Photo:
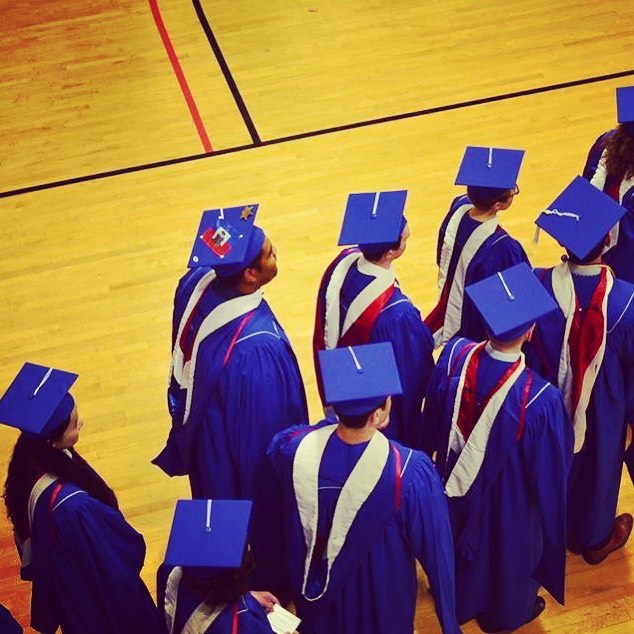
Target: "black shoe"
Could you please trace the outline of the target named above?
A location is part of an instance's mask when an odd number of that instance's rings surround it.
[[[481,630],[487,634],[502,634],[514,631],[502,628],[498,628],[484,615],[477,618],[477,622]],[[535,620],[544,610],[546,606],[545,600],[541,597],[537,595],[530,617],[522,626]]]

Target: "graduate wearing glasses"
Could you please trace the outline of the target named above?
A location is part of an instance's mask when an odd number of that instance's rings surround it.
[[[499,224],[498,214],[508,209],[519,192],[517,182],[524,151],[496,148],[475,147],[469,146],[465,152],[455,183],[467,186],[467,193],[454,199],[439,231],[437,253],[439,299],[436,306],[424,320],[433,334],[436,348],[458,335],[477,341],[486,339],[486,329],[478,312],[464,292],[465,287],[520,262],[528,262],[528,258],[519,242],[511,237]]]
[[[76,374],[26,363],[0,401],[0,422],[21,430],[10,461],[4,491],[4,499],[22,562],[21,576],[32,583],[31,608],[31,627],[42,634],[54,634],[59,627],[64,634],[160,633],[164,630],[156,607],[140,576],[146,552],[143,537],[128,524],[119,510],[116,495],[75,449],[82,424],[75,401],[68,391],[77,378]]]

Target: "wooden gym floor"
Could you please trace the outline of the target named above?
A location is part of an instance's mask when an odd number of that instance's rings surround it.
[[[242,0],[68,0],[64,2],[29,1],[5,5],[0,30],[0,136],[3,140],[0,179],[0,330],[0,385],[6,387],[25,359],[76,371],[81,375],[74,390],[85,425],[78,448],[116,490],[128,521],[144,534],[148,547],[144,577],[151,588],[162,556],[175,500],[188,494],[186,479],[170,480],[148,462],[162,448],[169,426],[165,405],[172,293],[186,263],[200,214],[205,208],[260,202],[259,220],[279,249],[279,275],[265,293],[292,340],[303,371],[313,419],[320,417],[310,350],[314,302],[319,276],[333,255],[348,192],[408,188],[407,213],[412,232],[407,253],[397,264],[400,283],[425,315],[434,304],[436,274],[434,256],[437,227],[457,189],[452,183],[466,144],[526,148],[520,195],[501,221],[523,243],[535,265],[555,265],[560,249],[546,237],[532,245],[533,219],[581,169],[591,141],[615,122],[614,89],[633,83],[634,5],[586,0],[420,1],[410,0],[272,0],[257,2]],[[565,609],[548,600],[547,611],[525,632],[634,632],[634,546],[632,542],[595,569],[570,555]],[[25,625],[28,621],[29,585],[18,581],[18,562],[7,520],[0,517],[0,598]],[[438,631],[429,598],[421,587],[416,631]],[[0,469],[3,474],[16,433],[0,428]],[[624,476],[619,510],[634,510],[634,491]],[[472,622],[464,632],[480,631]]]

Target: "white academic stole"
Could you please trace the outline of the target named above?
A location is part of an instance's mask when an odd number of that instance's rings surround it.
[[[293,465],[293,485],[301,524],[303,529],[306,549],[302,594],[307,601],[317,601],[327,592],[332,568],[345,543],[346,537],[357,514],[376,487],[389,457],[389,442],[381,432],[375,432],[342,488],[336,505],[326,549],[327,569],[326,578],[322,592],[317,597],[308,597],[305,592],[317,536],[318,516],[318,482],[320,465],[328,441],[337,428],[336,424],[322,427],[308,433],[300,442],[295,453]]]

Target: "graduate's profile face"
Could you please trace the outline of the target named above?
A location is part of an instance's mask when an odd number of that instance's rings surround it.
[[[78,415],[77,405],[75,405],[71,414],[70,421],[68,426],[60,439],[53,442],[52,444],[55,448],[63,450],[64,449],[68,449],[74,446],[77,442],[79,438],[79,432],[83,424]]]
[[[260,256],[258,269],[260,286],[264,285],[271,281],[277,274],[277,250],[267,236],[265,239]]]
[[[399,247],[395,253],[395,259],[403,254],[405,250],[407,245],[407,241],[410,236],[410,231],[409,224],[406,224],[401,236],[401,239]]]

